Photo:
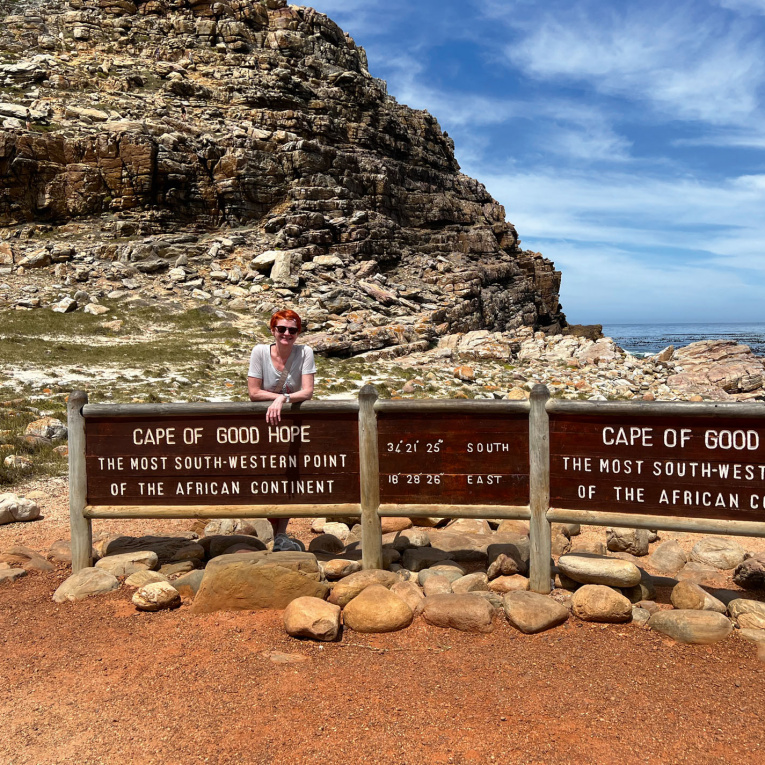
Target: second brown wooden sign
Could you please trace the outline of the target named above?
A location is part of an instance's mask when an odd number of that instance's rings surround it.
[[[529,500],[529,433],[527,416],[502,414],[495,415],[458,413],[418,414],[385,412],[378,416],[378,437],[380,468],[380,497],[382,502],[403,504],[408,503],[526,505]]]
[[[550,476],[550,505],[561,508],[732,520],[765,521],[765,429],[761,420],[753,421],[740,418],[668,417],[653,416],[555,415],[550,418],[551,467]]]

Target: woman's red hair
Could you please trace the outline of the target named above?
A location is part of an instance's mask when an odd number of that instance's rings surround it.
[[[273,330],[279,320],[292,321],[296,323],[299,333],[302,329],[302,322],[300,316],[295,311],[289,310],[282,310],[273,314],[270,320],[270,329]]]

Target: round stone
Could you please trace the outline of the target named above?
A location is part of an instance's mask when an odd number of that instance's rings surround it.
[[[593,584],[617,587],[630,587],[640,583],[641,579],[640,569],[631,562],[597,555],[582,553],[572,553],[560,557],[558,561],[558,567],[560,571],[575,581],[584,584]]]
[[[572,597],[572,611],[575,616],[584,621],[612,623],[622,623],[630,621],[632,614],[632,605],[626,597],[610,587],[602,585],[588,584],[576,590]]]
[[[691,552],[691,559],[723,570],[735,569],[745,558],[745,550],[736,542],[719,537],[710,537],[703,539],[694,546]]]
[[[414,615],[409,605],[400,597],[382,585],[374,584],[367,587],[343,609],[343,618],[345,625],[356,632],[371,633],[380,633],[396,631],[408,627],[412,622]]]
[[[693,644],[710,644],[718,642],[728,636],[733,628],[731,621],[722,614],[712,611],[690,610],[674,610],[672,611],[659,611],[652,615],[648,623],[648,627],[681,642]]]

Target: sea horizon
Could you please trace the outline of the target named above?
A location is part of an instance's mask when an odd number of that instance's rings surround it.
[[[652,323],[603,323],[603,334],[613,339],[621,348],[637,356],[654,355],[670,345],[681,347],[697,341],[718,339],[729,340],[749,346],[754,354],[765,357],[765,322],[654,322]]]

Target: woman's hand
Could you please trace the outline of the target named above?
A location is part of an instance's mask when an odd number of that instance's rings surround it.
[[[279,394],[273,401],[267,410],[266,415],[266,421],[270,424],[275,424],[280,423],[282,406],[285,400],[285,396]]]

